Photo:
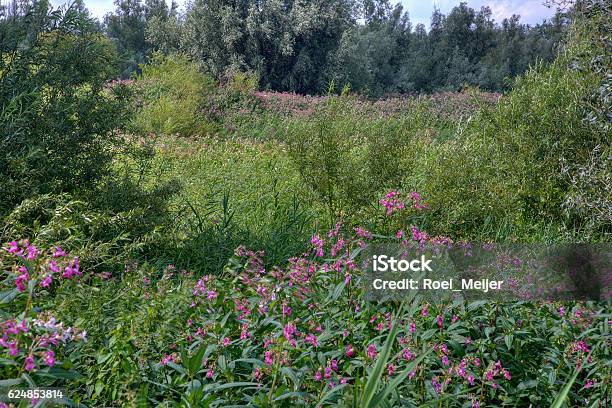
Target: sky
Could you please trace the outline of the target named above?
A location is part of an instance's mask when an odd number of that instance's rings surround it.
[[[533,25],[541,22],[545,19],[548,19],[554,15],[554,10],[543,5],[543,0],[472,0],[467,2],[469,6],[477,10],[482,6],[488,5],[491,9],[495,20],[499,22],[505,18],[517,14],[521,16],[521,21]],[[447,14],[455,6],[459,4],[459,0],[401,0],[405,10],[409,13],[410,19],[414,26],[419,23],[423,23],[428,29],[432,11],[436,5],[442,13]],[[113,0],[85,0],[85,4],[92,14],[101,19],[105,14],[114,10]],[[63,0],[51,0],[52,4],[57,5],[66,2]],[[178,0],[179,4],[184,5],[187,0]]]

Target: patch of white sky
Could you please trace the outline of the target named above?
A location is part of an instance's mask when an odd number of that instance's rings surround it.
[[[504,18],[508,18],[515,14],[520,15],[522,22],[532,25],[540,23],[545,19],[549,19],[554,15],[555,10],[544,5],[544,0],[497,0],[495,1],[479,0],[466,1],[468,5],[478,11],[483,6],[489,6],[492,12],[493,17],[497,22],[501,22]],[[459,0],[401,0],[404,10],[408,12],[413,27],[420,23],[424,24],[426,28],[429,28],[430,20],[434,8],[438,8],[443,14],[448,14],[453,8],[459,4]],[[113,11],[115,7],[113,0],[85,0],[85,4],[93,16],[102,19],[105,14]],[[56,6],[66,3],[64,0],[50,0]],[[179,5],[184,8],[188,0],[178,0]]]

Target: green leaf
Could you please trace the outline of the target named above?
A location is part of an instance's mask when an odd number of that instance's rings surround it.
[[[25,380],[22,378],[14,378],[12,379],[0,380],[0,387],[8,387],[13,386],[19,384],[20,384]]]
[[[319,406],[324,402],[330,398],[348,385],[346,382],[345,384],[341,384],[331,389],[324,394],[323,394],[321,398],[315,406]]]
[[[18,294],[19,293],[16,287],[8,290],[0,292],[0,304],[7,304],[11,302]]]
[[[299,397],[308,397],[309,394],[305,392],[288,392],[290,393],[285,393],[275,398],[274,401],[278,401],[283,400],[288,398]]]
[[[576,379],[580,371],[576,369],[570,379],[564,386],[559,393],[553,402],[550,408],[561,408],[564,404],[570,391],[572,386]]]
[[[333,292],[331,299],[332,302],[338,299],[342,292],[345,287],[345,282],[343,281],[336,286]]]
[[[508,350],[510,350],[513,342],[513,335],[511,334],[504,336],[505,343]]]
[[[576,379],[580,371],[581,370],[575,369],[573,374],[569,380],[564,386],[559,393],[553,402],[550,408],[561,408],[564,404],[570,391],[572,386]],[[583,359],[582,363],[588,360],[592,352],[592,349],[587,356]]]
[[[376,390],[377,389],[385,367],[389,359],[391,351],[399,326],[399,316],[401,316],[403,308],[403,303],[398,310],[395,321],[391,330],[387,337],[383,349],[378,357],[376,364],[369,377],[366,383],[365,389],[361,399],[361,407],[371,407],[370,403],[374,397]]]

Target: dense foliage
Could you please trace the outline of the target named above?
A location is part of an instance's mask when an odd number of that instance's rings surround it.
[[[0,22],[0,163],[2,200],[0,214],[4,213],[29,196],[38,193],[86,191],[92,189],[110,171],[114,141],[127,111],[127,88],[106,86],[116,60],[115,50],[107,39],[92,31],[91,23],[73,8],[62,14],[48,12],[46,3],[35,3],[25,10],[25,18],[9,18]]]
[[[260,88],[311,94],[326,93],[329,82],[334,81],[340,85],[350,84],[353,89],[374,95],[404,92],[416,93],[459,89],[466,84],[496,91],[508,90],[508,79],[523,72],[537,60],[552,61],[568,22],[568,15],[559,12],[552,20],[532,27],[521,23],[518,15],[496,23],[488,6],[477,11],[462,3],[445,16],[437,10],[432,15],[429,30],[420,23],[415,28],[400,4],[394,6],[387,0],[326,0],[305,2],[291,1],[241,1],[199,0],[189,4],[184,15],[177,14],[175,4],[169,10],[163,1],[126,0],[116,2],[117,10],[105,18],[108,36],[116,40],[126,57],[126,74],[154,48],[167,54],[179,52],[187,54],[212,76],[218,78],[228,71],[246,71],[257,75]]]

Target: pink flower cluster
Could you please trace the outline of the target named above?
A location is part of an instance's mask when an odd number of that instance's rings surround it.
[[[387,193],[379,202],[386,210],[386,215],[390,216],[394,213],[405,209],[407,206],[406,200],[402,198],[400,192],[392,190]],[[427,204],[424,203],[420,194],[415,191],[409,193],[407,198],[412,201],[411,207],[417,210],[423,210],[428,208]]]
[[[63,323],[57,322],[55,318],[48,314],[42,314],[39,319],[35,319],[30,322],[25,319],[18,322],[12,319],[0,322],[1,335],[0,346],[6,349],[7,354],[13,359],[23,358],[23,366],[25,371],[33,371],[40,364],[50,367],[56,365],[56,355],[54,349],[70,341],[87,341],[87,333],[71,327],[64,327]]]
[[[31,280],[39,280],[40,287],[45,288],[50,288],[55,276],[60,276],[65,279],[71,279],[82,276],[82,272],[80,269],[78,257],[68,258],[65,252],[59,246],[50,251],[50,256],[46,258],[42,256],[44,253],[26,239],[19,241],[10,241],[4,249],[7,253],[15,257],[18,260],[14,266],[15,280],[15,286],[19,292],[24,292]]]

